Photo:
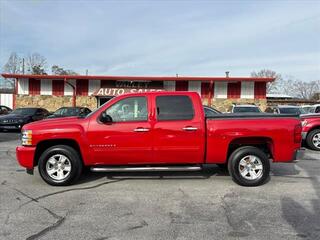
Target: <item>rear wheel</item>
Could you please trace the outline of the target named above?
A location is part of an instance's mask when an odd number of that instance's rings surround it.
[[[49,148],[45,151],[44,151],[39,160],[38,166],[40,175],[44,181],[51,185],[60,186],[69,185],[78,179],[81,174],[82,170],[82,162],[78,152],[71,147],[63,145],[58,145]]]
[[[269,176],[270,169],[270,165],[269,160],[265,153],[256,147],[246,146],[247,147],[242,147],[235,150],[230,156],[228,162],[228,166],[229,172],[235,182],[241,185],[246,186],[258,186],[264,183]]]
[[[320,151],[320,129],[315,129],[311,131],[307,136],[306,142],[308,147],[312,149],[313,150]]]

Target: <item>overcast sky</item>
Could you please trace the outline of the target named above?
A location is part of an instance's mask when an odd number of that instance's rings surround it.
[[[227,69],[233,76],[247,76],[254,70],[266,68],[274,70],[284,75],[291,75],[299,79],[308,81],[320,78],[320,1],[194,1],[89,1],[62,0],[56,1],[35,0],[15,1],[0,0],[0,67],[5,64],[11,52],[15,51],[20,55],[37,52],[46,57],[49,70],[54,63],[82,74],[88,69],[90,74],[105,75],[178,75],[222,76]]]

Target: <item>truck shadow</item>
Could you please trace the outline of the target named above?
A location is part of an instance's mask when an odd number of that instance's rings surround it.
[[[319,172],[310,168],[308,169],[306,168],[307,164],[301,164],[300,167],[304,169],[308,175],[308,179],[309,179],[316,194],[315,198],[303,205],[299,202],[288,196],[282,197],[281,202],[282,216],[287,222],[296,232],[296,236],[300,238],[311,239],[320,239],[320,192]],[[303,196],[299,196],[299,199],[303,198]]]

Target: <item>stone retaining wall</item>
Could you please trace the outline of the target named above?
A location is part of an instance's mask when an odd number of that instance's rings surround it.
[[[35,96],[23,95],[17,95],[16,100],[16,108],[21,107],[42,107],[50,111],[54,111],[61,107],[72,106],[72,96],[45,96],[39,95]],[[225,112],[229,111],[233,103],[240,104],[254,104],[260,107],[263,112],[266,109],[267,103],[266,99],[212,99],[212,104],[210,105],[220,111]],[[90,108],[92,110],[97,107],[97,101],[96,97],[90,96],[76,96],[76,105]],[[207,99],[203,99],[203,104],[207,105],[208,102]]]

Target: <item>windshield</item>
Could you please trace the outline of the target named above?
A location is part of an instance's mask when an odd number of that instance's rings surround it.
[[[258,107],[235,107],[233,111],[235,113],[246,113],[248,112],[259,113],[260,111]]]
[[[23,115],[34,115],[37,109],[35,108],[19,108],[11,112],[12,114]]]
[[[79,108],[62,108],[58,109],[55,113],[54,111],[54,115],[65,116],[74,116],[79,114],[80,110]]]
[[[301,108],[278,108],[280,109],[280,113],[287,114],[300,114],[303,112],[299,109]]]

